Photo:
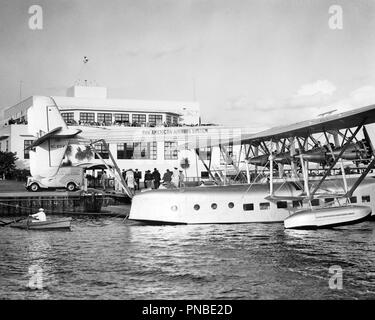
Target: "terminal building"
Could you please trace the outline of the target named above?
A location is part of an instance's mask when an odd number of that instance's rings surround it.
[[[107,98],[107,89],[103,87],[81,86],[73,86],[67,90],[67,96],[56,96],[52,97],[59,109],[61,115],[68,126],[87,127],[105,127],[109,129],[120,126],[128,127],[128,134],[123,137],[118,137],[118,143],[110,143],[109,148],[120,169],[137,169],[142,172],[142,178],[146,170],[157,168],[162,174],[167,169],[179,168],[184,170],[188,179],[203,178],[208,177],[208,167],[219,172],[233,169],[219,148],[206,147],[199,150],[199,158],[195,150],[182,150],[178,148],[179,142],[176,138],[160,141],[160,137],[153,142],[142,142],[142,134],[157,134],[169,130],[184,130],[188,128],[193,131],[196,126],[202,128],[199,103],[194,101],[158,101],[113,99]],[[3,122],[0,128],[0,150],[15,152],[18,159],[16,164],[19,169],[29,169],[30,150],[26,148],[37,138],[28,128],[27,110],[34,104],[38,96],[32,96],[5,110]],[[85,148],[81,145],[72,145],[63,160],[68,161],[74,166],[88,163],[97,164],[102,163],[99,157],[83,152]],[[233,161],[240,163],[241,151],[239,146],[228,145],[227,152]],[[99,143],[96,150],[103,159],[109,159],[108,152]],[[139,135],[139,142],[135,139]],[[213,126],[207,123],[207,127]]]

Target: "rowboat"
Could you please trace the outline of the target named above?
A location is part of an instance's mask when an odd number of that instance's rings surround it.
[[[11,227],[16,228],[31,230],[57,230],[70,229],[71,222],[72,218],[68,217],[69,218],[51,219],[53,220],[41,221],[30,221],[30,220],[19,222],[14,223],[10,225]]]

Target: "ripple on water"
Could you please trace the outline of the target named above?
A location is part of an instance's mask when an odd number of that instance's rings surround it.
[[[374,298],[375,285],[375,221],[340,229],[315,231],[285,230],[282,224],[156,226],[134,225],[117,218],[74,218],[71,232],[31,232],[3,227],[0,237],[0,298],[11,299],[327,299],[354,298],[363,299]],[[343,290],[330,290],[328,283],[330,277],[329,268],[334,265],[339,266],[343,269]],[[42,289],[32,289],[29,284],[37,276],[42,280]]]

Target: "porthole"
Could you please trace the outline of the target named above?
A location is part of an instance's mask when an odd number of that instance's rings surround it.
[[[234,207],[234,203],[233,202],[229,202],[228,205],[229,208],[233,208]]]
[[[195,203],[194,208],[197,212],[200,208],[201,207],[197,204],[196,205]]]
[[[211,208],[215,210],[217,208],[217,204],[215,203],[214,202],[211,206]]]
[[[171,208],[172,211],[177,211],[178,209],[179,208],[175,205],[174,204]]]

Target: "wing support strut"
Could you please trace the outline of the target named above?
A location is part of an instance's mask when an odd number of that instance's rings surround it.
[[[133,195],[131,191],[127,185],[116,162],[109,148],[109,146],[104,139],[101,139],[90,143],[90,145],[92,149],[98,156],[105,165],[106,165],[107,169],[111,171],[111,170],[107,164],[97,151],[96,153],[96,151],[94,145],[96,143],[101,142],[108,151],[108,153],[117,173],[119,177],[118,179],[114,173],[114,177],[119,181],[129,198],[133,198]]]
[[[365,120],[360,124],[352,135],[348,140],[346,144],[344,145],[339,154],[334,160],[322,178],[314,189],[310,194],[310,198],[312,198],[316,192],[320,187],[338,161],[346,150],[350,143],[355,137],[359,131],[362,127],[366,120],[367,119],[363,119]]]

